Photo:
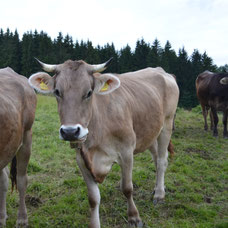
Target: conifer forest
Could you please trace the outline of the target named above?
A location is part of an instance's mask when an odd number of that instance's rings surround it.
[[[36,72],[41,70],[34,57],[48,64],[55,64],[62,63],[68,59],[77,60],[81,59],[91,64],[99,64],[104,62],[113,56],[113,62],[106,71],[116,73],[121,73],[138,70],[148,67],[155,67],[160,66],[167,72],[175,75],[180,89],[180,95],[179,106],[189,109],[198,105],[195,89],[195,80],[198,74],[206,70],[214,72],[222,72],[228,69],[227,64],[223,66],[218,66],[213,63],[213,59],[208,56],[206,52],[201,53],[196,49],[190,54],[181,46],[177,54],[168,40],[163,48],[157,38],[151,43],[146,43],[143,38],[136,41],[135,49],[133,50],[128,44],[120,50],[116,50],[114,43],[94,47],[91,41],[73,41],[73,39],[68,33],[65,37],[60,31],[57,37],[53,41],[47,33],[42,31],[39,34],[37,31],[24,33],[20,40],[17,30],[13,32],[8,29],[4,31],[0,28],[0,68],[11,67],[14,71],[27,77]]]

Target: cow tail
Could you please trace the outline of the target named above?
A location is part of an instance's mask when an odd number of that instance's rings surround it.
[[[170,153],[170,157],[173,158],[174,156],[174,144],[173,146],[171,139],[168,146],[168,150]]]
[[[11,163],[10,172],[10,177],[12,185],[12,190],[11,190],[13,193],[14,187],[15,185],[17,190],[17,182],[16,178],[17,174],[17,162],[16,157],[15,155]]]

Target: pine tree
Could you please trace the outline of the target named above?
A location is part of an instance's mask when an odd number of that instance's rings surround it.
[[[228,64],[223,65],[225,66],[221,66],[216,70],[219,72],[224,73],[228,73]]]
[[[35,56],[36,58],[36,53],[33,52],[33,35],[31,31],[30,32],[24,33],[22,39],[22,56],[21,63],[22,67],[21,74],[22,74],[27,77],[29,77],[36,68],[35,61],[33,57]]]
[[[67,57],[67,52],[64,46],[64,42],[62,33],[60,31],[57,37],[58,38],[54,40],[54,46],[53,44],[55,56],[55,62],[57,63],[61,63],[65,62],[68,58]]]
[[[11,49],[12,51],[9,62],[10,62],[10,66],[18,73],[22,72],[21,71],[21,43],[19,39],[19,35],[16,29],[15,32],[12,38]]]
[[[108,68],[107,71],[115,73],[119,72],[118,71],[118,54],[113,43],[110,45],[108,42],[105,46],[100,49],[99,57],[101,62],[99,63],[103,63],[105,62],[111,58],[113,58],[112,63]]]
[[[161,66],[165,71],[169,73],[173,73],[177,71],[177,57],[176,53],[172,48],[172,47],[169,41],[167,41],[163,50],[161,54]]]
[[[41,31],[39,35],[39,52],[37,56],[33,56],[36,57],[43,62],[51,64],[55,64],[56,59],[54,55],[54,46],[52,41],[50,37],[45,32]]]
[[[207,53],[205,51],[203,55],[202,56],[202,60],[201,58],[202,62],[202,71],[208,70],[214,72],[218,69],[217,68],[213,63],[213,62],[212,58],[208,57]]]
[[[180,97],[179,102],[180,106],[185,107],[189,107],[189,105],[191,102],[192,98],[190,92],[189,94],[189,89],[188,89],[191,83],[190,79],[191,77],[191,63],[189,59],[188,55],[184,47],[181,49],[179,49],[179,51],[177,61],[178,67],[174,73],[176,76],[177,82],[179,86],[180,92]]]
[[[131,49],[129,45],[125,46],[127,47],[121,49],[120,51],[119,58],[119,72],[122,73],[128,72],[134,70],[132,69],[133,63],[133,55],[131,51]]]
[[[162,66],[161,65],[161,56],[163,51],[158,40],[159,39],[155,39],[151,48],[147,56],[147,66],[156,67]]]
[[[100,62],[99,54],[96,48],[93,47],[92,42],[88,40],[86,44],[86,46],[87,48],[85,61],[89,63],[90,64],[99,64]]]
[[[133,54],[133,70],[137,70],[145,68],[148,66],[148,56],[150,52],[150,45],[145,43],[144,39],[139,40],[136,42],[136,46],[135,51]]]

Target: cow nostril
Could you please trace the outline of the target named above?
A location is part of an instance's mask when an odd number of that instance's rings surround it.
[[[63,128],[61,128],[60,131],[61,136],[65,139],[66,135],[65,130],[64,132]]]
[[[80,133],[80,127],[77,127],[76,131],[75,132],[75,137],[78,137]]]

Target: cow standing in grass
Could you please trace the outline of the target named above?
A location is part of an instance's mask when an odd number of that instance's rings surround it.
[[[172,132],[173,121],[178,101],[179,93],[179,89],[173,76],[167,73],[161,68],[148,68],[134,72],[126,73],[118,75],[109,73],[104,74],[100,74],[107,66],[109,61],[103,64],[95,65],[90,65],[83,61],[73,61],[69,60],[62,64],[56,65],[45,64],[39,61],[44,71],[56,73],[53,77],[43,72],[36,73],[30,77],[29,82],[36,89],[42,93],[52,93],[56,96],[61,124],[59,131],[60,138],[70,142],[71,146],[76,148],[77,151],[76,156],[78,164],[88,188],[88,196],[91,212],[90,227],[96,228],[100,227],[99,211],[100,197],[99,189],[97,183],[102,183],[110,170],[114,162],[120,163],[122,173],[121,188],[127,199],[128,211],[128,220],[131,225],[141,227],[142,223],[137,209],[133,200],[133,186],[132,181],[133,155],[148,149],[151,151],[156,165],[157,172],[154,199],[154,203],[164,199],[165,195],[164,182],[165,171],[168,163],[167,161],[168,153],[167,148],[169,144]]]
[[[211,128],[213,131],[213,136],[218,136],[218,132],[217,128],[218,122],[218,118],[217,111],[222,111],[223,113],[223,121],[224,129],[223,134],[224,138],[228,138],[227,126],[228,108],[228,73],[214,73],[207,71],[205,71],[198,76],[196,80],[196,86],[197,96],[201,105],[204,119],[204,127],[206,131],[208,129],[207,122],[207,115],[209,110],[211,110],[210,116],[211,118]]]
[[[29,160],[31,151],[32,135],[31,128],[34,121],[36,104],[36,96],[33,89],[30,86],[27,79],[23,76],[17,74],[10,68],[0,69],[0,143],[0,227],[5,226],[7,217],[6,208],[6,197],[8,186],[8,170],[7,166],[12,160],[11,171],[12,187],[16,184],[19,195],[19,209],[17,221],[17,226],[28,226],[28,221],[25,200],[25,193],[27,186],[27,167]]]

